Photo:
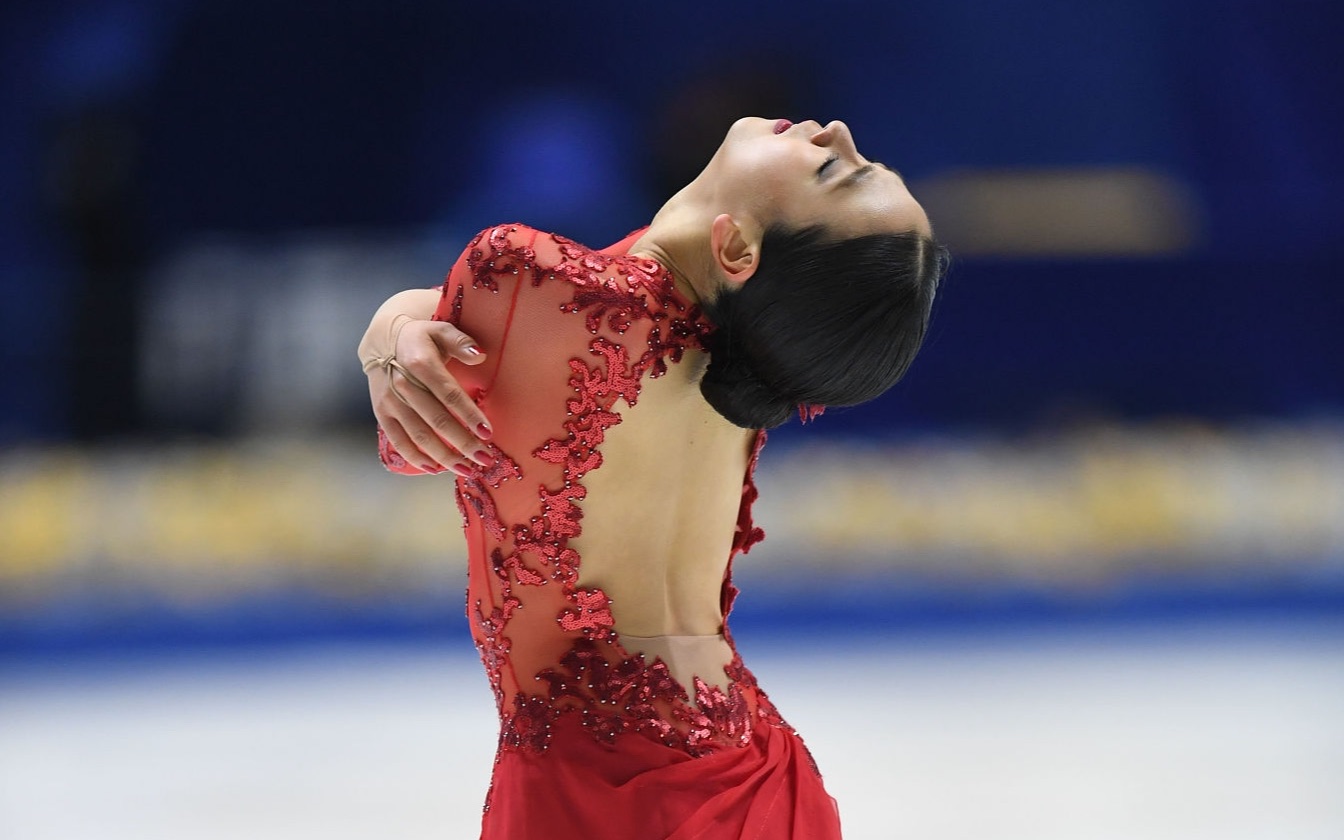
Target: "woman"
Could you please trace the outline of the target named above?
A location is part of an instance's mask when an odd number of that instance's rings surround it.
[[[752,473],[765,433],[798,411],[808,418],[824,405],[851,405],[877,396],[902,375],[922,341],[942,264],[925,215],[896,172],[861,157],[845,124],[747,118],[736,122],[703,173],[664,205],[647,228],[600,252],[517,224],[489,229],[472,241],[440,290],[403,291],[381,306],[360,345],[387,466],[406,474],[453,472],[468,544],[467,614],[499,707],[501,733],[481,837],[591,839],[839,838],[839,816],[808,753],[738,658],[725,622],[733,597],[731,558],[764,536],[751,522]]]

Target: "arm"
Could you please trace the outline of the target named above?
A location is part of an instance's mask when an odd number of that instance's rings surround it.
[[[393,295],[378,309],[358,346],[358,355],[367,372],[372,406],[380,427],[380,452],[389,468],[408,474],[438,473],[445,469],[462,470],[469,458],[480,464],[481,442],[491,436],[488,420],[446,367],[451,359],[475,366],[486,358],[473,339],[447,322],[430,320],[442,296],[438,289],[413,289]]]

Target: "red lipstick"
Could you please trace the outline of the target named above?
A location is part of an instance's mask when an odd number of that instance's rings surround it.
[[[773,133],[777,135],[782,133],[792,126],[793,124],[789,119],[781,119],[775,124]]]

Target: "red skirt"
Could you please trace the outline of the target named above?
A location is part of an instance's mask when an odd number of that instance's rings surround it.
[[[582,727],[576,715],[561,715],[554,725],[548,750],[541,753],[502,751],[495,766],[487,809],[483,821],[482,840],[839,840],[841,834],[836,801],[827,794],[804,745],[795,733],[758,720],[750,743],[744,747],[727,747],[698,758],[635,735],[623,735],[613,746],[600,743]]]

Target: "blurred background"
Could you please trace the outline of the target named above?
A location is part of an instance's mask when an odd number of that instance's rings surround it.
[[[494,742],[491,696],[467,637],[458,515],[446,480],[394,478],[380,468],[355,345],[376,305],[397,289],[436,285],[473,233],[513,219],[601,246],[646,223],[661,201],[696,174],[738,115],[846,120],[863,152],[901,170],[954,256],[924,352],[906,380],[877,403],[774,432],[761,466],[759,518],[771,538],[739,562],[734,634],[765,687],[813,747],[853,838],[1336,838],[1344,836],[1344,145],[1339,26],[1327,2],[1103,0],[667,4],[241,0],[55,0],[0,6],[0,838],[475,836]]]

